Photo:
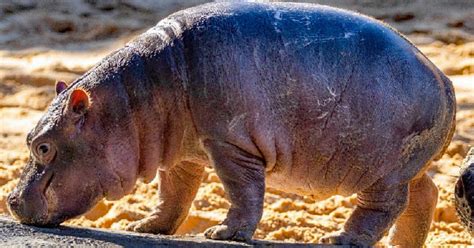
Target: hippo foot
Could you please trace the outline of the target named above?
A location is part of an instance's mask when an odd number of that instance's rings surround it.
[[[252,239],[253,234],[253,230],[246,230],[245,228],[241,228],[236,226],[221,224],[222,225],[217,225],[209,228],[206,230],[204,234],[206,238],[210,239],[219,240],[230,240],[248,242]]]
[[[347,233],[347,232],[342,231],[340,232],[323,236],[320,240],[320,242],[324,244],[345,245],[352,245],[365,247],[366,246],[370,246],[371,242],[366,241],[362,239],[358,236]]]
[[[127,231],[132,231],[142,233],[164,234],[172,234],[173,232],[166,223],[163,223],[162,219],[157,216],[150,216],[141,220],[130,223],[126,228]]]

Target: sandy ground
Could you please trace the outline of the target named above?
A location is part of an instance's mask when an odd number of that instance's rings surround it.
[[[174,11],[203,1],[136,1],[132,0],[114,1],[46,1],[40,2],[24,0],[20,1],[1,1],[0,6],[0,213],[8,214],[5,204],[6,197],[18,181],[18,177],[29,155],[25,142],[26,133],[34,126],[54,96],[53,81],[60,79],[70,81],[82,74],[112,50],[117,49],[136,34],[153,25],[161,18]],[[453,185],[459,173],[459,164],[470,146],[474,145],[474,3],[470,1],[447,1],[434,4],[429,1],[389,1],[382,3],[375,1],[335,1],[330,4],[372,15],[393,25],[411,40],[440,68],[451,78],[455,85],[458,106],[456,134],[446,153],[440,160],[433,162],[430,172],[440,190],[440,194],[433,224],[426,242],[426,246],[445,245],[474,245],[472,238],[459,223],[453,204]],[[265,199],[265,208],[262,220],[254,237],[259,239],[310,242],[317,242],[322,235],[339,230],[355,206],[355,197],[335,196],[323,201],[315,202],[310,198],[288,194],[268,189]],[[122,229],[130,222],[146,216],[157,202],[156,181],[147,185],[138,183],[134,194],[129,195],[118,201],[103,201],[84,216],[68,221],[70,225],[116,229]],[[206,168],[206,175],[187,219],[177,232],[181,234],[196,234],[221,221],[225,216],[229,203],[224,197],[224,190],[212,168]],[[385,237],[379,244],[386,244]]]

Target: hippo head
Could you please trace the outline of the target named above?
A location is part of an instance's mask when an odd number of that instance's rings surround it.
[[[131,123],[123,118],[130,120],[129,111],[124,107],[127,103],[119,99],[111,103],[97,100],[85,90],[75,87],[68,87],[64,82],[57,82],[56,87],[57,95],[45,114],[27,137],[27,144],[30,151],[29,161],[23,171],[18,184],[8,198],[8,206],[12,215],[19,219],[21,223],[44,226],[55,226],[67,219],[83,214],[104,197],[108,199],[118,199],[132,190],[136,180],[138,158],[135,131]],[[104,98],[110,97],[105,94]]]
[[[471,235],[474,235],[474,147],[469,153],[465,161],[463,162],[464,164],[461,174],[455,186],[455,204],[458,215],[461,221],[467,228]]]

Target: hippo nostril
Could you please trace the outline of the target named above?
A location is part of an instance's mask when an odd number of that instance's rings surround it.
[[[10,207],[15,208],[19,206],[19,201],[17,196],[13,194],[9,194],[8,199],[7,197],[7,201],[10,206]]]
[[[11,214],[17,218],[18,215],[21,211],[21,203],[19,198],[17,194],[11,193],[10,193],[7,199],[7,203],[8,209],[10,213]]]

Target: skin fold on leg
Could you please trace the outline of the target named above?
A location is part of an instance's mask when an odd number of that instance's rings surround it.
[[[211,239],[226,240],[250,241],[261,218],[263,210],[263,203],[265,188],[265,184],[264,180],[265,174],[264,162],[259,158],[229,143],[211,140],[205,140],[204,145],[208,151],[217,174],[224,186],[225,191],[231,204],[225,220],[219,225],[212,227],[205,231],[205,236]]]
[[[426,238],[432,221],[438,197],[438,190],[436,186],[428,175],[424,174],[419,178],[411,181],[409,187],[409,200],[407,209],[402,214],[390,231],[389,240],[390,245],[402,247],[422,247]]]
[[[159,171],[159,202],[154,212],[147,217],[139,221],[132,223],[126,228],[131,231],[160,234],[174,234],[178,228],[185,219],[201,183],[204,170],[204,166],[199,164],[188,162],[180,162],[169,170],[165,171]]]
[[[343,230],[335,234],[331,234],[323,237],[320,242],[328,244],[367,246],[372,246],[383,237],[384,233],[388,231],[395,221],[407,206],[408,196],[408,184],[386,186],[381,182],[375,184],[368,189],[358,194],[358,201],[357,206],[345,224]]]

